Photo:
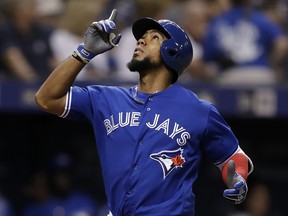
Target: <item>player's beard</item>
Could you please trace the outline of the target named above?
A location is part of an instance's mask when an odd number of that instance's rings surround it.
[[[138,60],[134,58],[128,63],[127,64],[128,69],[132,72],[139,72],[146,71],[152,69],[158,68],[159,67],[163,64],[161,60],[160,60],[156,62],[152,62],[150,58],[146,57],[142,60]]]

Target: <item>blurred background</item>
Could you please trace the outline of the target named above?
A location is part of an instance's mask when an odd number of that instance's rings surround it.
[[[100,168],[91,127],[87,123],[64,120],[41,111],[35,106],[34,95],[41,84],[58,64],[70,55],[83,40],[83,35],[92,21],[107,18],[114,7],[118,9],[117,31],[123,35],[119,47],[98,56],[86,66],[76,79],[76,85],[93,84],[131,86],[137,83],[137,74],[129,72],[125,65],[131,58],[136,42],[131,32],[131,26],[137,18],[148,16],[156,19],[167,18],[180,23],[190,36],[194,50],[194,58],[189,68],[179,80],[180,84],[196,92],[199,97],[213,102],[236,134],[243,149],[251,158],[255,166],[255,170],[248,179],[249,193],[245,202],[237,206],[227,203],[222,197],[222,193],[225,188],[219,170],[204,158],[194,190],[196,194],[196,216],[288,216],[287,200],[288,166],[288,44],[287,40],[288,24],[288,0],[167,0],[163,1],[143,0],[0,0],[0,167],[0,216],[98,216],[107,215],[105,195]]]

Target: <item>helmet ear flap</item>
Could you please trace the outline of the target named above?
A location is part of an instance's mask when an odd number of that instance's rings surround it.
[[[170,39],[163,41],[163,42],[160,49],[161,56],[165,64],[170,68],[176,71],[177,71],[177,67],[176,69],[175,66],[177,64],[173,63],[178,59],[178,53],[179,55],[177,43],[172,39]]]

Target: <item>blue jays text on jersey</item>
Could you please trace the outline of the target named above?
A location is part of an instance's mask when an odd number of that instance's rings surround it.
[[[161,131],[172,139],[178,134],[180,134],[180,138],[177,138],[176,142],[177,140],[178,145],[182,146],[186,144],[187,140],[191,138],[191,135],[187,132],[185,128],[181,127],[178,123],[175,122],[175,123],[171,125],[170,120],[170,118],[166,119],[162,122],[159,123],[160,114],[155,114],[152,124],[151,122],[146,122],[146,126],[149,128],[154,129],[158,131]],[[130,127],[139,126],[140,122],[139,121],[141,116],[141,112],[127,112],[125,113],[121,112],[117,115],[118,117],[117,122],[115,121],[114,116],[115,115],[111,115],[110,119],[105,119],[104,122],[107,131],[107,135],[108,135],[115,130],[119,128],[128,126]],[[124,122],[123,118],[125,118]],[[124,117],[122,116],[125,115]]]
[[[230,128],[213,105],[207,101],[199,100],[193,92],[175,84],[163,91],[152,94],[138,92],[136,87],[127,88],[95,85],[84,87],[73,86],[67,94],[65,111],[60,117],[75,119],[88,120],[93,127],[97,149],[100,160],[108,205],[113,216],[128,215],[144,215],[155,216],[163,215],[167,216],[172,215],[194,215],[194,205],[195,199],[192,187],[197,178],[200,162],[203,155],[216,164],[220,164],[232,155],[238,148],[238,141]]]

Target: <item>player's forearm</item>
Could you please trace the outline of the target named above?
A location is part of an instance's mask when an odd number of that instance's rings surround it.
[[[228,165],[231,160],[235,162],[235,169],[236,173],[240,174],[246,181],[248,176],[251,172],[252,172],[254,168],[253,164],[251,160],[244,152],[239,146],[237,150],[237,151],[226,161],[221,165],[222,177],[224,182],[227,183],[228,169]]]
[[[80,71],[85,65],[77,60],[71,56],[69,57],[52,71],[52,72],[45,82],[42,85],[37,92],[35,96],[35,100],[37,104],[40,108],[44,110],[58,115],[62,113],[65,106],[65,102],[66,94],[69,89],[72,85]]]
[[[236,153],[238,154],[233,155],[225,164],[223,167],[222,172],[222,176],[223,180],[226,184],[227,180],[228,170],[228,162],[231,160],[233,160],[235,163],[236,172],[239,174],[246,180],[248,175],[249,169],[249,165],[248,159],[245,155],[241,153]]]
[[[246,181],[248,176],[253,170],[253,164],[249,157],[246,155],[240,147],[238,147],[237,151],[226,161],[224,163],[222,169],[222,176],[224,181],[228,188],[224,190],[223,195],[228,201],[230,201],[235,204],[239,204],[243,202],[246,198],[248,191],[248,187]]]

